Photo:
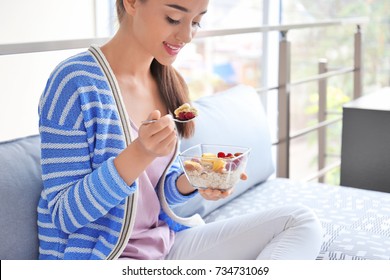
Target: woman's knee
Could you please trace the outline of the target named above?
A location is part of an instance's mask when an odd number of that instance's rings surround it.
[[[295,220],[296,225],[303,227],[313,238],[317,238],[318,242],[322,244],[323,234],[323,229],[320,221],[318,217],[314,211],[310,208],[306,206],[302,205],[296,205],[295,208],[294,212]]]
[[[302,218],[303,219],[309,219],[318,220],[317,216],[314,211],[310,208],[304,205],[298,204],[290,206],[293,208],[293,212],[296,213],[297,216]]]

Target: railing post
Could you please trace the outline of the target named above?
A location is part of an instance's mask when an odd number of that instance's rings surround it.
[[[326,121],[327,115],[326,111],[327,109],[327,78],[322,78],[324,79],[319,79],[318,84],[318,93],[319,97],[318,106],[319,106],[318,113],[318,122],[320,123]],[[326,164],[326,126],[318,128],[318,170],[319,172],[325,168]],[[320,59],[318,68],[320,74],[327,73],[327,59]],[[324,176],[319,176],[318,181],[322,183],[324,182]]]
[[[277,158],[277,177],[289,178],[289,165],[290,143],[290,78],[290,66],[291,62],[290,57],[291,46],[287,39],[287,31],[281,31],[281,39],[279,45],[279,66],[278,83],[279,87],[278,94],[278,135]]]
[[[353,99],[355,99],[361,96],[362,96],[363,88],[363,70],[362,49],[362,34],[360,25],[357,25],[357,30],[354,37],[354,86]]]

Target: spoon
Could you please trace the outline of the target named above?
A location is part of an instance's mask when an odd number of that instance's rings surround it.
[[[174,115],[173,120],[176,122],[181,123],[185,123],[189,122],[193,120],[197,117],[197,110],[194,108],[188,103],[185,103],[180,106],[174,111]],[[146,121],[142,121],[141,124],[148,124],[156,122],[156,120],[144,120]],[[191,115],[187,115],[188,112]],[[177,118],[181,116],[183,117],[179,118]],[[186,118],[188,116],[191,118]]]
[[[181,120],[176,118],[173,118],[174,121],[180,123],[186,123],[194,120],[196,117],[193,118],[185,120]],[[158,120],[145,120],[141,122],[141,124],[145,124],[144,125],[156,122]]]

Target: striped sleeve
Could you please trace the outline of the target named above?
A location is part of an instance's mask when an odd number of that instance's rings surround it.
[[[71,233],[97,219],[107,214],[110,209],[119,204],[129,195],[135,191],[135,185],[129,186],[125,183],[118,173],[111,158],[95,169],[92,168],[89,153],[90,155],[87,139],[86,132],[81,130],[67,130],[52,123],[44,119],[41,123],[40,129],[41,139],[41,154],[42,176],[45,195],[48,201],[49,210],[51,214],[53,223],[64,232]]]
[[[186,202],[186,201],[195,196],[195,195],[199,192],[195,191],[187,195],[185,195],[181,194],[177,188],[177,184],[176,183],[178,178],[184,173],[180,165],[178,158],[176,158],[176,159],[170,168],[165,178],[165,182],[164,187],[165,194],[168,204],[173,206],[174,205]]]
[[[119,136],[121,132],[118,125],[118,121],[112,113],[112,103],[106,93],[109,89],[105,82],[105,78],[96,64],[87,53],[82,53],[66,61],[58,66],[50,76],[43,95],[40,100],[39,109],[40,118],[39,122],[41,141],[41,161],[44,192],[51,218],[56,227],[66,233],[72,233],[104,216],[113,208],[120,204],[128,196],[134,192],[136,188],[135,184],[128,186],[119,175],[112,160],[122,150],[121,141],[109,135]],[[110,139],[101,139],[101,134]]]

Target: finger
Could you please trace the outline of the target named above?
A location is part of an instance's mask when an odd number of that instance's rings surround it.
[[[161,141],[158,143],[159,147],[161,147],[162,151],[162,153],[166,154],[172,152],[176,145],[177,140],[177,136],[176,132],[171,132],[171,134],[166,137]]]
[[[161,136],[163,137],[169,134],[169,131],[175,131],[175,124],[171,115],[166,115],[156,120],[156,122],[152,123],[150,123],[146,126],[151,136],[155,135],[161,132],[166,129],[168,129],[168,131],[164,132],[167,134],[162,134]]]
[[[174,124],[173,117],[171,114],[167,114],[163,116],[160,118],[168,121],[168,122]]]
[[[224,196],[221,191],[216,189],[211,189],[210,188],[206,189],[200,190],[200,192],[203,197],[208,200],[211,200],[215,201],[220,199],[225,197]]]
[[[204,198],[208,200],[218,200],[218,197],[214,196],[212,190],[210,189],[200,189],[198,190],[199,192],[202,196]]]
[[[243,172],[242,174],[241,172],[240,179],[243,180],[247,180],[248,178],[247,174],[245,173],[247,172]]]
[[[151,137],[153,140],[154,141],[159,144],[164,145],[168,143],[177,138],[177,133],[174,127],[168,126],[166,127],[164,127],[152,134]]]
[[[233,193],[233,188],[228,189],[223,191],[222,190],[220,196],[221,198],[225,198],[229,196]]]
[[[156,120],[160,119],[161,115],[161,112],[159,110],[156,110],[152,111],[149,115],[147,119],[150,120]]]

